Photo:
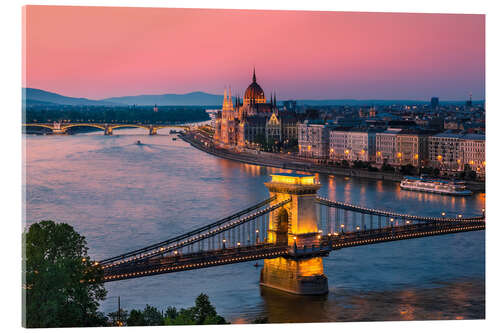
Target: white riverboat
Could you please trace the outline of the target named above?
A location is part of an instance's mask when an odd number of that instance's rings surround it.
[[[400,188],[405,190],[418,191],[440,194],[448,195],[463,196],[471,195],[473,193],[466,188],[465,182],[461,181],[448,181],[444,180],[421,177],[405,177],[400,184]]]

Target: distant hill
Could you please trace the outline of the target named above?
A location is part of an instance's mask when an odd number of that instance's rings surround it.
[[[192,93],[180,94],[168,94],[127,96],[107,98],[101,101],[103,101],[133,105],[133,104],[140,105],[170,105],[174,106],[179,105],[191,105],[195,106],[208,105],[222,105],[223,101],[223,95],[217,95],[200,92],[190,92]]]
[[[51,102],[43,101],[32,99],[24,99],[24,103],[27,105],[48,105],[46,106],[53,105],[59,105],[59,104]]]
[[[33,88],[23,88],[23,102],[31,105],[46,103],[51,103],[69,105],[105,105],[109,106],[132,105],[145,105],[150,106],[154,105],[163,106],[221,106],[223,102],[223,95],[218,95],[201,92],[194,92],[183,94],[153,94],[130,96],[115,97],[98,100],[83,98],[68,97],[55,93]],[[369,99],[365,100],[347,99],[328,99],[320,100],[304,99],[296,101],[300,105],[316,106],[337,105],[350,105],[361,106],[380,105],[403,104],[411,105],[422,104],[429,104],[431,101],[421,100],[383,100]],[[458,101],[440,101],[441,104],[460,104],[466,102]],[[485,103],[481,101],[473,101],[473,103]]]
[[[93,100],[85,98],[79,98],[69,97],[39,89],[31,88],[23,88],[22,95],[23,93],[23,103],[27,104],[30,102],[36,101],[38,104],[43,103],[51,103],[65,105],[116,105],[116,103],[105,101]]]

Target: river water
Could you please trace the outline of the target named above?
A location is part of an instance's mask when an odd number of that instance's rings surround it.
[[[200,151],[179,139],[174,141],[166,128],[156,136],[149,136],[141,129],[116,130],[113,136],[105,136],[98,132],[66,136],[46,136],[26,135],[22,137],[26,148],[25,220],[27,224],[46,219],[68,223],[87,239],[90,257],[98,260],[164,240],[231,214],[268,197],[268,193],[263,183],[270,179],[269,174],[283,170],[256,166],[220,159]],[[325,273],[328,277],[330,293],[322,297],[298,297],[259,287],[259,270],[251,262],[107,283],[108,299],[101,304],[101,310],[107,313],[116,310],[117,296],[121,297],[122,309],[142,309],[149,304],[165,310],[167,306],[190,307],[199,293],[207,293],[219,313],[233,323],[246,323],[265,316],[272,322],[302,322],[392,320],[461,319],[485,318],[485,232],[473,232],[379,244],[335,251],[324,259]],[[321,188],[319,194],[335,200],[349,202],[363,206],[419,215],[460,214],[469,215],[480,214],[485,202],[485,194],[478,194],[465,198],[401,191],[397,183],[320,175]],[[134,144],[141,139],[142,145]]]

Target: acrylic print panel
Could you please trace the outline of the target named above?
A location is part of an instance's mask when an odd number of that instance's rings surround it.
[[[23,13],[25,29],[25,76],[23,80],[23,134],[26,201],[23,240],[23,326],[30,327],[144,326],[261,323],[286,323],[476,319],[485,318],[485,74],[484,15],[146,8],[26,6]]]

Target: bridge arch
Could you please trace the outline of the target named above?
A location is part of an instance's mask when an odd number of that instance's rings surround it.
[[[105,125],[103,124],[104,125],[89,123],[73,123],[75,124],[61,125],[61,130],[62,128],[65,132],[68,129],[76,127],[88,127],[97,128],[103,130],[105,130]]]
[[[282,244],[286,245],[288,242],[289,217],[289,213],[286,208],[282,207],[278,212],[278,213],[274,215],[274,230],[276,230],[276,244]]]
[[[39,131],[42,132],[44,128],[45,129],[50,130],[45,133],[54,133],[54,127],[49,125],[43,124],[38,124],[34,123],[32,124],[22,124],[23,128],[26,130],[29,128],[38,128],[42,129]]]

